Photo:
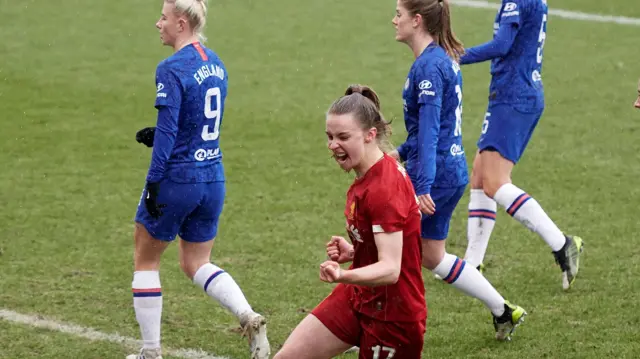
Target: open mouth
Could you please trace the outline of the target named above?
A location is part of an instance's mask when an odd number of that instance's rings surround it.
[[[345,163],[348,158],[347,154],[345,153],[334,153],[333,157],[335,158],[337,162],[341,164]]]

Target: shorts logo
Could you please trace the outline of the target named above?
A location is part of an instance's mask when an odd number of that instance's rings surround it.
[[[158,83],[157,88],[157,92],[159,92],[164,89],[164,87],[163,83]]]
[[[407,78],[405,83],[404,88],[406,91],[409,88],[410,82],[409,78]]]
[[[419,89],[422,90],[430,89],[432,87],[432,83],[431,82],[427,80],[424,80],[419,83]]]

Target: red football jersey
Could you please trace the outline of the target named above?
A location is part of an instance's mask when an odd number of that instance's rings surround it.
[[[351,285],[353,306],[356,311],[379,320],[388,321],[412,321],[425,320],[427,313],[425,291],[421,269],[422,252],[420,232],[421,216],[413,186],[403,167],[391,157],[385,154],[383,158],[371,167],[363,177],[357,178],[348,190],[345,213],[347,221],[347,231],[354,247],[355,253],[351,268],[357,268],[376,263],[378,259],[378,251],[374,238],[375,233],[403,232],[403,243],[401,271],[397,284],[375,287]]]

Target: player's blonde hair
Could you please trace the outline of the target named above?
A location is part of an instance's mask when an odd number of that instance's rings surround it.
[[[391,133],[391,128],[390,123],[385,120],[380,109],[380,101],[378,96],[374,90],[366,85],[355,85],[351,85],[345,90],[345,95],[336,100],[330,107],[327,113],[337,115],[352,114],[360,124],[361,128],[365,130],[376,127],[377,131],[376,138],[380,149],[387,153],[394,149],[389,140]]]
[[[165,3],[174,4],[176,13],[187,17],[190,26],[193,31],[198,37],[201,42],[205,42],[207,40],[204,34],[204,29],[206,24],[207,6],[207,0],[164,0]]]

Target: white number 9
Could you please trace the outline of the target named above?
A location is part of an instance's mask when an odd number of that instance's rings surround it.
[[[221,95],[220,88],[215,87],[207,90],[205,97],[204,114],[207,119],[214,119],[214,125],[213,132],[209,132],[209,125],[204,125],[201,136],[204,141],[218,140],[220,134],[221,110]],[[215,109],[212,109],[212,97],[216,98],[215,99]]]

